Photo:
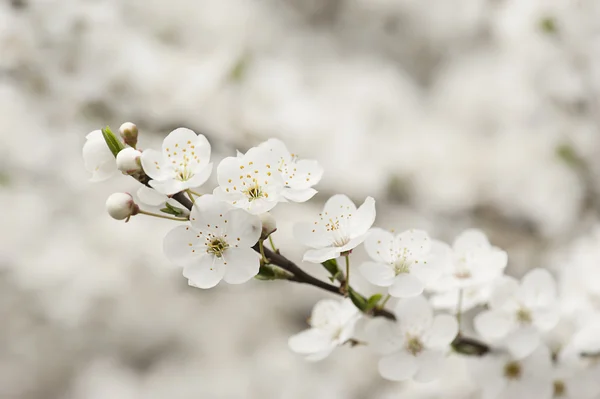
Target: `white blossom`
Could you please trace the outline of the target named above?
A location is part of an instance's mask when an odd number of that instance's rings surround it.
[[[140,158],[142,154],[141,152],[131,147],[128,147],[123,149],[117,154],[116,158],[116,162],[118,170],[127,175],[131,175],[142,171],[142,168]]]
[[[350,251],[363,242],[369,229],[372,225],[376,216],[375,201],[372,197],[367,197],[364,203],[357,209],[353,202],[347,196],[338,194],[331,197],[326,203],[323,210],[315,221],[297,223],[294,227],[294,235],[297,240],[306,245],[313,248],[305,253],[303,260],[315,263],[320,263],[326,260],[339,257],[342,253]]]
[[[143,150],[141,160],[144,171],[152,179],[149,184],[158,191],[164,194],[169,195],[200,186],[208,180],[212,171],[212,163],[210,163],[211,147],[208,141],[204,135],[198,134],[187,128],[179,128],[174,130],[164,139],[161,152],[151,149]]]
[[[554,393],[552,377],[551,360],[550,352],[546,346],[540,344],[534,352],[522,359],[515,358],[507,353],[492,353],[480,358],[471,358],[467,360],[468,367],[473,377],[473,381],[479,386],[485,399],[551,399]]]
[[[514,356],[519,357],[528,356],[540,343],[540,333],[548,331],[557,326],[559,315],[556,304],[556,285],[553,277],[547,270],[538,268],[531,271],[524,276],[521,283],[511,277],[504,277],[495,287],[489,302],[489,309],[478,314],[473,321],[477,332],[488,342],[497,343],[503,341]]]
[[[277,168],[277,159],[267,148],[255,147],[236,157],[228,157],[222,160],[217,169],[217,178],[219,185],[214,191],[214,195],[236,207],[257,215],[267,212],[283,199],[282,195],[284,187],[283,179]]]
[[[190,215],[190,225],[179,226],[168,233],[164,240],[164,250],[166,257],[176,265],[183,267],[183,274],[189,281],[190,285],[202,288],[211,288],[218,284],[222,279],[231,284],[238,284],[246,282],[259,272],[259,258],[257,254],[251,247],[258,241],[261,231],[261,224],[259,218],[242,210],[236,209],[218,199],[212,195],[204,195],[196,199]]]
[[[101,131],[100,130],[96,130],[86,135],[86,142],[83,147],[83,159],[86,170],[92,174],[90,181],[97,182],[106,180],[116,174],[117,168],[115,158],[105,141]]]
[[[106,202],[106,209],[110,216],[118,220],[124,220],[135,214],[137,210],[137,206],[134,201],[132,196],[128,193],[112,193],[108,198]]]
[[[437,241],[431,240],[427,233],[421,230],[409,230],[394,236],[391,232],[380,229],[374,228],[369,233],[365,242],[365,248],[373,261],[363,263],[360,267],[361,273],[370,283],[387,288],[390,295],[405,298],[420,295],[428,284],[438,278],[448,260],[448,252],[447,245]]]
[[[433,309],[422,295],[399,301],[394,313],[397,319],[395,323],[382,318],[376,318],[367,325],[367,334],[369,338],[369,344],[378,352],[385,355],[379,362],[378,367],[380,374],[386,379],[398,381],[413,379],[420,382],[429,382],[437,379],[443,368],[445,361],[445,354],[450,350],[450,344],[458,333],[458,323],[454,317],[446,314],[434,316]]]
[[[487,302],[491,293],[494,281],[501,277],[507,264],[507,252],[491,245],[487,237],[481,230],[469,229],[460,234],[453,243],[451,257],[441,277],[427,288],[437,294],[432,297],[432,303],[434,307],[453,311],[457,309],[458,301],[462,291],[461,311],[466,311]]]
[[[280,140],[273,138],[265,142],[258,146],[269,150],[275,158],[277,171],[281,174],[284,184],[282,195],[285,199],[296,202],[305,202],[314,196],[318,192],[312,187],[320,181],[324,171],[317,161],[313,160],[299,160],[297,155],[289,152],[284,143]]]
[[[307,360],[315,361],[320,360],[326,357],[337,347],[342,345],[352,337],[354,333],[356,323],[360,317],[360,313],[349,298],[339,300],[324,299],[318,302],[313,309],[309,322],[311,328],[301,332],[289,338],[288,343],[292,351],[306,356]]]

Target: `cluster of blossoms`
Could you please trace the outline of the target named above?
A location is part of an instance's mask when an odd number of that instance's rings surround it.
[[[382,377],[394,381],[413,379],[419,382],[429,382],[438,379],[449,356],[463,357],[484,398],[549,399],[553,397],[593,399],[600,396],[600,384],[594,376],[600,375],[600,310],[583,320],[561,310],[560,296],[554,276],[545,269],[534,268],[520,280],[504,275],[508,260],[507,253],[491,244],[483,232],[471,229],[459,234],[451,245],[432,238],[424,231],[413,229],[396,234],[373,226],[376,214],[374,198],[367,197],[359,207],[345,195],[337,194],[327,200],[321,213],[293,227],[295,239],[309,248],[304,254],[303,261],[322,265],[330,274],[332,284],[316,279],[278,252],[271,236],[276,230],[276,222],[269,212],[280,202],[306,202],[314,196],[323,171],[317,161],[300,159],[279,140],[271,139],[243,153],[221,160],[216,169],[218,186],[208,193],[202,188],[212,174],[211,147],[206,137],[184,128],[175,129],[164,140],[161,151],[137,148],[138,131],[135,125],[128,123],[121,125],[119,138],[107,128],[89,133],[83,149],[85,165],[95,181],[105,180],[119,172],[132,177],[142,184],[136,195],[115,192],[106,202],[107,212],[116,219],[129,221],[132,216],[142,214],[181,222],[164,238],[164,253],[171,262],[180,267],[191,286],[208,289],[220,283],[241,284],[251,279],[286,280],[312,285],[340,295],[341,299],[326,299],[316,303],[309,321],[311,327],[289,338],[289,348],[311,360],[321,360],[343,345],[367,344],[382,356],[377,366]],[[381,293],[366,297],[355,291],[350,283],[350,256],[362,243],[370,259],[359,266],[358,270],[367,281],[383,289]],[[474,332],[468,338],[461,320],[465,312],[478,311],[473,318]],[[396,302],[392,312],[384,309],[390,299]]]

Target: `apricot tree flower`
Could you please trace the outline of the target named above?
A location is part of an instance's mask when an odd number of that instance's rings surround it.
[[[549,399],[553,397],[553,388],[550,352],[546,346],[541,345],[527,357],[521,359],[512,357],[509,353],[496,353],[487,355],[481,358],[469,359],[467,364],[474,381],[482,390],[484,398],[521,399]]]
[[[489,300],[493,282],[502,276],[508,260],[506,252],[491,245],[487,237],[481,230],[469,229],[460,234],[454,241],[450,258],[446,265],[440,278],[435,280],[428,288],[436,294],[431,298],[434,307],[455,311],[458,305],[459,297],[461,302],[461,311],[466,311]]]
[[[228,157],[222,160],[217,169],[217,178],[219,185],[214,191],[214,195],[236,207],[257,215],[271,210],[282,198],[282,192],[284,188],[283,179],[277,169],[277,159],[267,148],[255,147],[236,157]]]
[[[208,141],[204,135],[198,134],[187,128],[179,128],[172,131],[163,141],[162,152],[150,149],[144,150],[141,157],[142,166],[145,173],[153,179],[149,184],[158,191],[166,195],[171,195],[192,188],[198,187],[207,181],[212,171],[212,163],[210,163],[211,147]]]
[[[458,323],[454,317],[446,314],[434,316],[432,307],[423,296],[416,296],[399,302],[395,310],[396,323],[380,318],[374,319],[367,327],[367,334],[369,338],[369,343],[378,352],[385,355],[379,362],[379,372],[386,379],[398,381],[412,379],[421,382],[429,382],[437,379],[443,367],[446,352],[450,350],[450,344],[458,333]]]
[[[176,227],[164,238],[164,251],[166,256],[176,265],[183,267],[183,274],[189,281],[190,285],[202,288],[211,288],[218,284],[222,279],[231,284],[238,284],[246,282],[259,272],[259,258],[256,252],[251,248],[259,239],[261,232],[261,223],[259,217],[238,209],[218,200],[212,195],[204,195],[196,200],[190,214],[190,225]]]
[[[284,184],[282,195],[285,199],[296,202],[305,202],[314,196],[318,192],[312,187],[320,181],[324,171],[317,161],[313,160],[299,160],[296,154],[290,153],[284,143],[280,140],[272,138],[258,146],[267,149],[271,152],[275,159],[277,171],[281,174]]]
[[[520,284],[516,279],[506,276],[496,285],[489,302],[489,309],[478,314],[473,321],[477,332],[485,339],[492,342],[505,342],[507,347],[515,357],[524,357],[533,352],[540,343],[540,333],[548,331],[557,325],[559,318],[559,314],[556,304],[556,285],[553,277],[547,270],[538,268],[532,270],[525,275]]]
[[[338,194],[331,197],[326,203],[323,210],[315,221],[298,223],[294,227],[294,235],[296,239],[304,244],[313,248],[305,253],[303,260],[308,262],[319,263],[338,257],[343,253],[350,251],[363,242],[369,229],[372,225],[376,216],[375,201],[372,197],[367,197],[364,203],[357,209],[353,202],[347,196]]]
[[[420,295],[428,283],[429,283],[440,275],[448,259],[448,250],[446,245],[430,239],[427,233],[421,230],[409,230],[394,236],[391,232],[376,228],[370,231],[365,241],[365,248],[373,261],[363,263],[360,267],[361,274],[371,283],[383,287],[388,287],[389,294],[395,297],[407,298]]]
[[[326,299],[319,301],[314,307],[309,322],[312,327],[289,338],[288,343],[292,351],[305,355],[307,360],[317,361],[326,357],[337,347],[342,345],[350,339],[351,339],[354,332],[356,323],[360,318],[360,314],[358,310],[348,298],[341,300],[334,300]]]
[[[97,182],[106,180],[115,175],[117,171],[117,166],[115,157],[109,148],[104,138],[101,130],[96,130],[86,135],[86,143],[84,144],[82,154],[86,170],[92,174],[90,181]]]

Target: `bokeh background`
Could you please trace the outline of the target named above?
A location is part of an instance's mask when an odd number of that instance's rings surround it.
[[[90,184],[81,159],[81,148],[89,131],[130,121],[139,125],[141,148],[156,147],[173,128],[184,126],[205,134],[213,145],[215,161],[275,136],[283,139],[294,153],[319,160],[326,170],[317,195],[309,204],[282,204],[274,212],[280,225],[274,239],[288,257],[299,261],[304,249],[291,239],[291,224],[320,208],[329,195],[342,192],[361,203],[368,194],[377,198],[378,225],[389,229],[424,228],[437,238],[448,240],[467,227],[480,227],[509,254],[509,273],[519,276],[532,267],[566,268],[572,260],[600,265],[598,222],[600,206],[600,1],[588,0],[2,0],[0,10],[0,399],[12,399],[365,398],[438,398],[443,385],[445,398],[474,398],[474,386],[458,362],[439,383],[424,385],[387,383],[377,375],[376,360],[365,347],[343,348],[321,363],[308,363],[287,349],[287,337],[305,328],[312,304],[326,295],[311,287],[289,283],[252,281],[242,286],[221,285],[208,291],[192,288],[162,254],[161,242],[171,223],[135,217],[128,225],[109,218],[103,204],[110,192],[136,190],[136,182],[123,176],[100,184]],[[357,286],[365,292],[376,292],[355,273]],[[324,276],[318,265],[304,265],[305,270]],[[360,248],[353,259],[355,268],[365,255]]]

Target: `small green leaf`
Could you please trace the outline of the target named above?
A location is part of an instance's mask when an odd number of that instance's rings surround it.
[[[382,296],[381,294],[373,294],[367,301],[367,303],[365,311],[369,311],[375,308],[379,302],[381,300]]]
[[[258,274],[254,277],[260,280],[288,280],[293,277],[293,274],[279,267],[272,265],[261,265]]]
[[[336,259],[331,259],[322,263],[323,267],[330,273],[333,279],[337,278],[340,272]]]
[[[186,212],[182,209],[174,206],[167,202],[165,203],[167,210],[168,208],[170,212],[165,212],[172,214],[176,216],[181,216],[186,214]]]
[[[357,308],[364,312],[367,311],[367,300],[361,295],[356,292],[350,287],[349,286],[349,291],[348,293],[350,298],[354,304]]]
[[[556,147],[556,155],[564,162],[568,165],[574,167],[581,166],[584,162],[571,145],[567,144],[562,144]]]
[[[101,130],[103,135],[103,136],[107,145],[115,157],[121,150],[125,148],[123,143],[118,139],[108,126]]]
[[[541,19],[539,23],[540,29],[544,32],[549,34],[553,34],[557,32],[558,29],[557,26],[556,20],[552,17],[546,17]]]

